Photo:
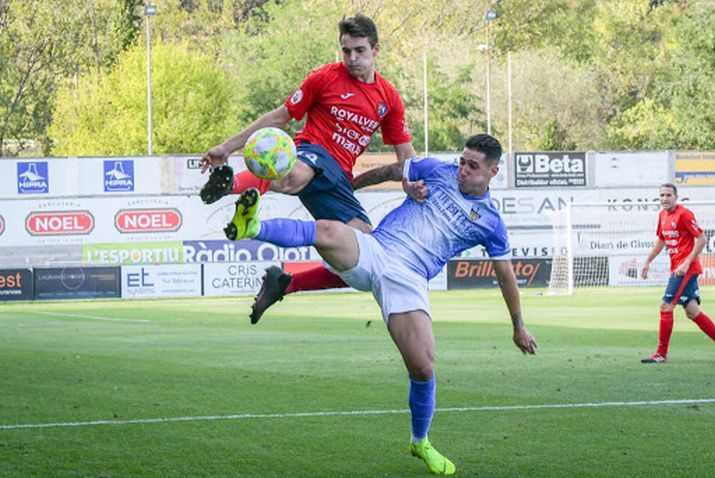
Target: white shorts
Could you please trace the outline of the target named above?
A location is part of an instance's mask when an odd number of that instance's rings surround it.
[[[401,313],[418,310],[423,310],[431,319],[431,312],[428,299],[428,281],[388,255],[374,237],[370,235],[357,230],[353,230],[357,238],[359,251],[358,258],[358,264],[353,268],[341,272],[336,270],[326,263],[326,267],[344,280],[349,286],[362,291],[371,291],[381,309],[384,322],[388,322],[390,314]]]

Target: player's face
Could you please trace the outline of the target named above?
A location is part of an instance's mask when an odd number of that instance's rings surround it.
[[[677,196],[671,187],[667,187],[660,188],[659,196],[661,207],[667,211],[672,212],[675,208],[677,204]]]
[[[351,76],[363,82],[374,82],[374,69],[375,61],[380,49],[379,43],[374,46],[371,46],[368,37],[355,37],[348,35],[343,35],[340,42],[343,55],[343,61]]]
[[[471,196],[482,196],[486,191],[490,181],[498,172],[498,163],[491,165],[486,161],[486,157],[484,153],[465,148],[460,158],[458,173],[458,182],[460,191]]]

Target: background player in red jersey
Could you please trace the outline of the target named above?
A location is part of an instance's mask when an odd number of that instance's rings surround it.
[[[692,211],[685,207],[677,204],[677,189],[675,185],[668,183],[661,185],[659,194],[661,207],[657,229],[658,238],[642,270],[642,277],[647,279],[650,263],[665,247],[669,255],[671,263],[671,275],[660,308],[659,344],[656,353],[640,361],[644,363],[666,363],[668,348],[673,326],[673,310],[678,303],[684,307],[687,317],[695,322],[711,339],[715,340],[715,324],[699,309],[700,297],[697,280],[698,276],[703,270],[698,257],[707,241]]]
[[[201,159],[202,172],[212,167],[211,175],[200,193],[204,203],[212,203],[228,193],[238,194],[250,188],[256,188],[262,193],[269,190],[297,196],[315,219],[335,219],[367,233],[372,229],[369,218],[352,191],[356,189],[388,180],[400,180],[403,160],[416,156],[404,117],[404,106],[397,90],[375,71],[375,61],[380,51],[376,26],[371,19],[363,15],[356,15],[339,21],[339,36],[343,57],[343,62],[326,65],[312,72],[295,92],[279,107],[263,116],[224,143],[209,150]],[[225,164],[230,154],[244,146],[249,136],[258,129],[270,126],[284,129],[290,119],[301,120],[307,114],[304,128],[295,135],[299,160],[288,175],[272,182],[256,178],[248,171],[236,174]],[[292,276],[275,267],[268,268],[261,289],[252,307],[251,322],[256,323],[266,309],[286,294],[300,290],[313,290],[346,286],[341,279],[321,266]],[[370,144],[371,137],[379,127],[384,143],[394,145],[397,160],[393,166],[376,168],[353,179],[352,172],[356,160]]]

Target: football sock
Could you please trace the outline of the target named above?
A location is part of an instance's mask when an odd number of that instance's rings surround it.
[[[711,339],[715,340],[715,324],[708,316],[701,312],[698,316],[696,316],[693,320],[699,327],[702,331],[708,335]]]
[[[409,405],[411,412],[412,442],[416,443],[427,437],[434,411],[436,402],[436,381],[434,375],[429,381],[421,382],[410,378],[409,397]]]
[[[267,180],[261,179],[253,175],[249,170],[234,174],[234,181],[231,194],[240,194],[251,188],[257,188],[262,196],[269,189],[271,182]]]
[[[281,218],[271,219],[260,221],[260,229],[255,239],[268,242],[283,247],[291,247],[309,245],[314,245],[316,237],[316,223],[313,221],[305,221],[293,219]]]
[[[664,357],[667,356],[668,349],[673,327],[673,311],[666,311],[660,310],[659,344],[656,353]]]
[[[316,290],[347,287],[340,277],[330,271],[321,265],[293,274],[292,279],[286,290],[286,294],[299,291]]]

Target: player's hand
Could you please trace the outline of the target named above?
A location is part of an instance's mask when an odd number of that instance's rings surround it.
[[[674,274],[677,276],[684,276],[689,268],[690,264],[682,263],[675,269]]]
[[[407,195],[416,201],[420,203],[424,202],[425,199],[429,193],[429,189],[424,185],[424,181],[421,179],[413,182],[408,180],[407,178],[403,177],[402,182],[403,189]]]
[[[213,170],[214,168],[227,162],[230,152],[226,151],[223,147],[223,145],[219,145],[209,150],[200,160],[201,173],[205,173],[209,169]]]
[[[647,264],[642,268],[641,275],[642,279],[647,279],[648,277],[649,268],[649,264]]]
[[[516,345],[524,354],[528,354],[535,355],[537,351],[537,345],[535,339],[528,331],[525,327],[520,327],[514,330],[513,340]]]

